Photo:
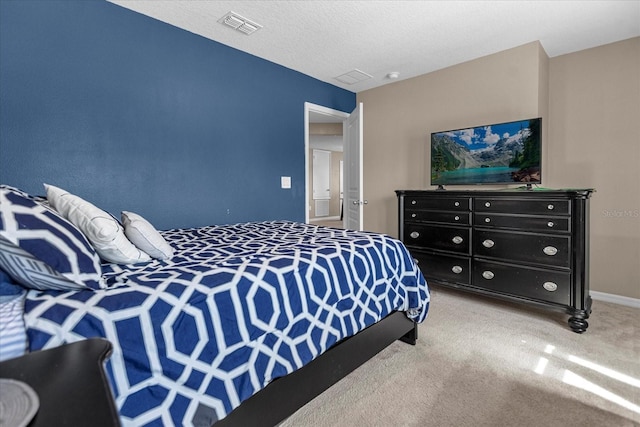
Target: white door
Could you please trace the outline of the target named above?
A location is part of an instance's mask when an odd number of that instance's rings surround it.
[[[322,200],[331,198],[330,188],[331,164],[331,152],[327,151],[314,149],[313,152],[313,182],[312,180],[313,196],[314,200],[322,199]]]
[[[362,179],[363,175],[362,167],[363,157],[363,104],[359,103],[344,123],[344,130],[343,134],[345,139],[344,150],[344,161],[346,165],[344,179],[344,224],[345,228],[355,230],[362,230],[363,224],[363,206],[368,202],[363,197]]]

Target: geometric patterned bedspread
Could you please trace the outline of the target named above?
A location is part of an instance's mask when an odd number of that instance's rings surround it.
[[[29,291],[25,305],[25,320],[32,351],[92,337],[104,337],[113,343],[114,349],[106,367],[123,425],[209,425],[225,416],[242,402],[272,381],[301,367],[342,339],[358,332],[396,310],[404,311],[419,323],[425,319],[429,305],[429,292],[424,278],[401,241],[382,234],[348,231],[286,221],[272,221],[163,231],[163,236],[176,250],[171,260],[132,265],[103,264],[103,274],[110,288],[97,291]]]

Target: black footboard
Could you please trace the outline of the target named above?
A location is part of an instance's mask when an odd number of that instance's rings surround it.
[[[404,313],[394,312],[381,321],[369,327],[352,337],[345,339],[317,358],[297,371],[276,380],[247,400],[222,420],[214,424],[215,427],[242,426],[274,426],[285,419],[307,403],[398,339],[415,345],[417,337],[417,324],[407,318]]]

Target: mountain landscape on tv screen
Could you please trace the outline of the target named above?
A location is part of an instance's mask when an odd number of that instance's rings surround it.
[[[535,119],[494,125],[442,132],[432,134],[431,147],[431,164],[432,184],[469,184],[499,182],[540,182],[540,119]]]

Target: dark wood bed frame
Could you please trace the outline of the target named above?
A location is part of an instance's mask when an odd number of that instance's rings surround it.
[[[224,418],[212,425],[216,427],[247,426],[274,426],[283,421],[307,403],[398,339],[415,346],[418,335],[417,324],[407,318],[404,312],[394,312],[384,319],[353,336],[343,340],[302,368],[284,377],[277,379],[248,399]]]
[[[104,362],[111,353],[112,345],[106,339],[95,338],[64,345],[51,349],[34,352],[0,363],[0,378],[12,378],[28,383],[40,396],[40,408],[30,426],[67,425],[79,425],[88,419],[93,419],[92,426],[116,427],[120,425],[118,414],[104,369]],[[307,403],[398,339],[415,345],[417,338],[417,324],[407,318],[403,312],[394,312],[381,321],[338,343],[308,364],[287,376],[277,379],[243,403],[226,417],[215,423],[213,427],[246,426],[274,426],[287,418]]]

